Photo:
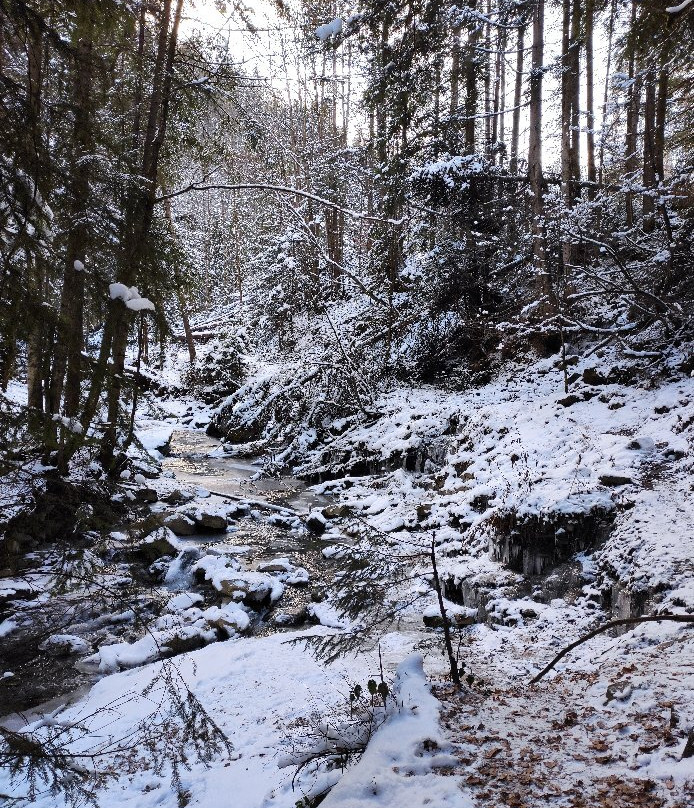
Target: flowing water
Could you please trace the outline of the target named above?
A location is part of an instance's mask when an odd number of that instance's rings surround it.
[[[182,483],[193,484],[206,489],[211,492],[271,505],[285,507],[304,515],[312,508],[327,504],[327,499],[308,490],[304,482],[294,477],[262,477],[262,457],[238,457],[225,453],[220,442],[201,431],[181,430],[173,432],[169,454],[162,463],[164,470],[173,472]]]

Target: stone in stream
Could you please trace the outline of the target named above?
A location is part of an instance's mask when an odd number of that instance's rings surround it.
[[[144,487],[135,491],[135,501],[139,503],[153,503],[158,501],[158,494],[156,490],[148,487]]]
[[[177,552],[177,547],[173,533],[167,526],[152,531],[135,549],[137,554],[144,558],[147,561],[152,562],[164,556],[175,556]]]
[[[85,653],[91,650],[89,645],[83,638],[73,635],[65,634],[63,635],[53,635],[49,637],[38,646],[40,651],[54,657],[66,657],[72,655]]]
[[[599,477],[600,484],[609,487],[618,487],[632,484],[633,480],[629,477],[617,474],[604,474]]]
[[[163,524],[175,534],[178,536],[191,536],[196,533],[194,521],[184,514],[176,512],[171,514],[165,518]]]
[[[342,503],[344,504],[334,504],[324,507],[321,512],[324,518],[329,520],[332,519],[347,517],[351,515],[352,509],[349,505]]]
[[[194,498],[192,494],[184,494],[180,489],[175,489],[162,497],[163,501],[169,504],[178,505],[189,501]]]
[[[236,561],[227,557],[210,554],[202,558],[194,565],[193,570],[198,580],[209,581],[217,591],[236,601],[241,601],[245,604],[254,608],[276,602],[282,595],[284,591],[284,585],[280,580],[266,573],[253,571],[244,571],[240,570]]]
[[[295,609],[279,612],[271,620],[272,624],[279,627],[291,627],[300,625],[306,622],[308,618],[308,614],[306,606],[302,606]]]
[[[320,511],[315,510],[310,513],[306,519],[306,527],[312,532],[319,535],[325,532],[327,525],[327,520]]]
[[[210,531],[222,531],[226,529],[228,522],[226,517],[216,513],[211,513],[200,511],[193,516],[196,526],[199,529]]]

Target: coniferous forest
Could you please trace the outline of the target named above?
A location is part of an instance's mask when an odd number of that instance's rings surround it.
[[[0,805],[324,808],[683,808],[694,801],[694,49],[693,0],[364,0],[355,6],[329,0],[0,0]]]

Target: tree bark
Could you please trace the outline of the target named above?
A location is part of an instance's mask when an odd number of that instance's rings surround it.
[[[172,20],[171,9],[173,0],[164,0],[159,26],[148,117],[142,148],[141,176],[145,181],[144,187],[138,184],[132,187],[125,225],[119,265],[119,281],[129,286],[134,283],[146,260],[157,187],[160,151],[165,138],[171,94],[173,71],[183,0],[177,0]],[[116,300],[111,303],[110,316],[113,321],[113,336],[112,349],[113,371],[107,393],[108,422],[102,442],[102,462],[113,471],[117,471],[113,463],[117,437],[117,426],[129,327],[129,312],[121,300]]]
[[[588,0],[585,13],[585,41],[586,63],[586,98],[587,120],[587,132],[586,136],[587,158],[586,164],[588,181],[593,183],[597,182],[596,154],[595,149],[595,116],[594,93],[594,0]],[[595,189],[589,188],[588,197],[592,202],[595,197]]]
[[[509,169],[511,174],[516,174],[518,169],[518,154],[521,110],[520,109],[522,96],[523,74],[525,25],[518,28],[517,37],[517,46],[515,76],[511,139],[510,150],[510,160]]]
[[[642,196],[642,206],[643,228],[645,232],[651,232],[655,226],[655,217],[656,169],[655,137],[656,123],[656,72],[655,68],[649,68],[644,78],[645,90],[645,99],[643,119],[643,184],[645,190]]]
[[[536,0],[533,14],[532,67],[530,77],[530,112],[528,162],[529,181],[532,194],[532,216],[531,231],[533,246],[533,264],[538,286],[538,295],[541,301],[541,310],[546,313],[551,308],[551,280],[547,270],[545,255],[545,236],[543,195],[544,191],[542,156],[542,98],[544,43],[544,0]]]
[[[636,74],[636,47],[633,43],[630,47],[628,67],[628,75],[630,82],[627,98],[626,143],[625,170],[627,175],[626,180],[633,182],[636,178],[638,163],[637,145],[638,141],[638,124],[641,92],[640,79]],[[634,220],[633,193],[627,191],[626,198],[626,220],[629,227],[633,226]],[[631,13],[631,30],[635,29],[637,11],[636,0],[632,0]]]

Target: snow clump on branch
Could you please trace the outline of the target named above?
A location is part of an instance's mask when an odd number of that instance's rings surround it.
[[[129,287],[121,283],[111,283],[109,286],[109,292],[111,300],[121,299],[130,310],[137,311],[149,310],[154,311],[155,309],[154,303],[150,300],[141,296],[136,286]]]
[[[341,18],[335,18],[330,22],[319,26],[315,32],[318,39],[322,41],[326,41],[332,36],[336,36],[341,33],[343,25]]]

